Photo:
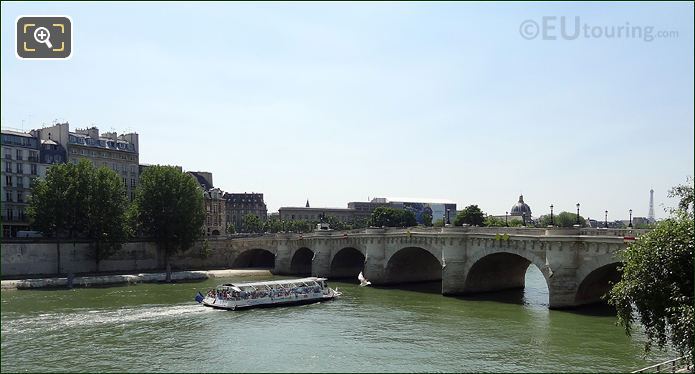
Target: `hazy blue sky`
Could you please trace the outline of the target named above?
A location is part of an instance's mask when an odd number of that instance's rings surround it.
[[[179,3],[36,3],[2,3],[2,127],[32,129],[56,120],[70,122],[71,128],[97,125],[101,130],[134,131],[140,133],[140,163],[177,164],[188,170],[213,172],[215,185],[232,192],[263,192],[270,212],[282,206],[303,206],[307,197],[313,206],[339,206],[377,196],[419,196],[454,200],[461,207],[474,203],[490,214],[504,214],[522,193],[536,216],[547,212],[551,203],[560,210],[574,211],[576,202],[582,203],[582,215],[603,219],[603,210],[609,210],[609,219],[627,218],[630,207],[636,216],[647,216],[649,189],[654,187],[657,217],[665,217],[666,190],[694,173],[693,7],[691,3],[590,4],[352,3],[301,4]],[[20,61],[14,54],[14,25],[17,15],[71,15],[75,33],[72,59],[65,61]],[[677,32],[677,36],[646,41],[642,38],[580,37],[574,40],[528,40],[521,36],[522,22],[529,19],[542,25],[543,17],[559,17],[591,27],[630,26]]]

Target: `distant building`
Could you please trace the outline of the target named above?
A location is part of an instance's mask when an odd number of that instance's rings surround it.
[[[240,231],[244,216],[248,214],[252,214],[264,221],[267,219],[267,209],[262,193],[247,193],[225,193],[223,197],[224,197],[226,208],[226,226],[233,226],[236,231]]]
[[[533,223],[532,212],[530,206],[525,203],[523,199],[523,195],[520,195],[517,203],[511,207],[509,214],[515,219],[521,218],[524,225],[529,223]]]
[[[205,234],[209,236],[221,235],[226,233],[226,212],[225,201],[223,197],[223,191],[218,188],[212,188],[204,192],[206,213]]]
[[[204,201],[206,216],[203,230],[206,236],[214,236],[221,235],[226,233],[226,206],[224,196],[224,192],[220,189],[214,187],[213,182],[212,173],[209,172],[189,171],[187,173],[195,178],[203,190]]]
[[[303,220],[312,221],[319,221],[321,215],[325,215],[327,217],[331,216],[343,222],[349,223],[358,218],[367,218],[372,214],[369,212],[363,212],[348,208],[323,208],[301,207],[281,207],[279,210],[279,216],[280,220],[289,221]]]
[[[77,163],[81,159],[87,159],[96,167],[108,167],[115,171],[121,178],[126,191],[126,196],[132,201],[135,189],[139,182],[139,137],[137,133],[118,134],[114,132],[99,133],[99,128],[93,127],[71,131],[67,122],[31,131],[33,134],[41,140],[42,144],[55,145],[66,150],[67,162]],[[59,151],[56,149],[43,153],[48,157],[52,156],[55,163],[55,157]],[[42,141],[52,141],[44,143]]]
[[[31,186],[36,177],[45,177],[47,164],[41,162],[40,154],[41,150],[39,139],[31,134],[24,132],[2,129],[1,133],[2,141],[2,158],[3,164],[1,180],[2,226],[2,237],[16,237],[18,231],[29,230],[29,219],[26,212]]]
[[[368,212],[368,217],[377,207],[388,207],[408,210],[414,213],[417,221],[420,224],[424,223],[423,216],[428,213],[432,218],[432,222],[442,218],[446,223],[446,215],[448,211],[450,221],[453,222],[456,213],[456,203],[447,200],[428,198],[390,198],[383,197],[379,198],[374,198],[369,202],[349,202],[347,207],[360,212]]]

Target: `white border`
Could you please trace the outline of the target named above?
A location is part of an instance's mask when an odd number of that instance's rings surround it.
[[[16,17],[15,24],[15,44],[14,52],[15,50],[15,56],[20,60],[70,60],[74,54],[74,36],[75,30],[74,23],[71,17],[67,15],[21,15]],[[70,43],[71,49],[70,53],[67,57],[59,58],[28,58],[22,57],[18,54],[17,45],[18,39],[17,30],[17,26],[19,19],[24,17],[35,17],[39,18],[56,17],[62,17],[66,18],[70,21],[71,25],[71,36]]]

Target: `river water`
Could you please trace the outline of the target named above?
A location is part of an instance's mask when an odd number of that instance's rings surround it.
[[[10,371],[131,371],[219,372],[224,371],[323,372],[522,371],[545,372],[570,371],[630,371],[664,359],[659,356],[642,359],[640,350],[645,338],[638,333],[629,338],[615,323],[615,317],[607,307],[568,311],[547,310],[548,292],[540,272],[532,265],[526,275],[526,289],[466,298],[443,297],[435,291],[440,284],[426,284],[404,289],[361,287],[351,283],[329,282],[344,293],[342,299],[310,305],[231,312],[207,308],[193,302],[194,292],[236,279],[213,279],[202,282],[170,284],[151,284],[66,290],[1,291],[1,371]],[[236,278],[245,282],[259,278]]]

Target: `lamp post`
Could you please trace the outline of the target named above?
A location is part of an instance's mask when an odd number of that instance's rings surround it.
[[[446,221],[446,225],[450,225],[450,209],[446,209],[446,215],[447,213]]]
[[[508,215],[508,211],[506,211],[505,214],[505,226],[508,226],[508,218],[507,220]]]
[[[576,224],[577,225],[581,224],[580,223],[579,218],[580,207],[580,203],[577,203],[576,205],[577,209]]]
[[[632,228],[633,228],[632,219],[632,209],[630,209],[629,212],[629,226],[627,227]]]
[[[550,206],[550,225],[553,226],[554,226],[554,222],[553,209],[554,207],[552,203]]]
[[[606,209],[605,214],[605,221],[604,226],[607,230],[608,227],[607,216],[608,211]]]

